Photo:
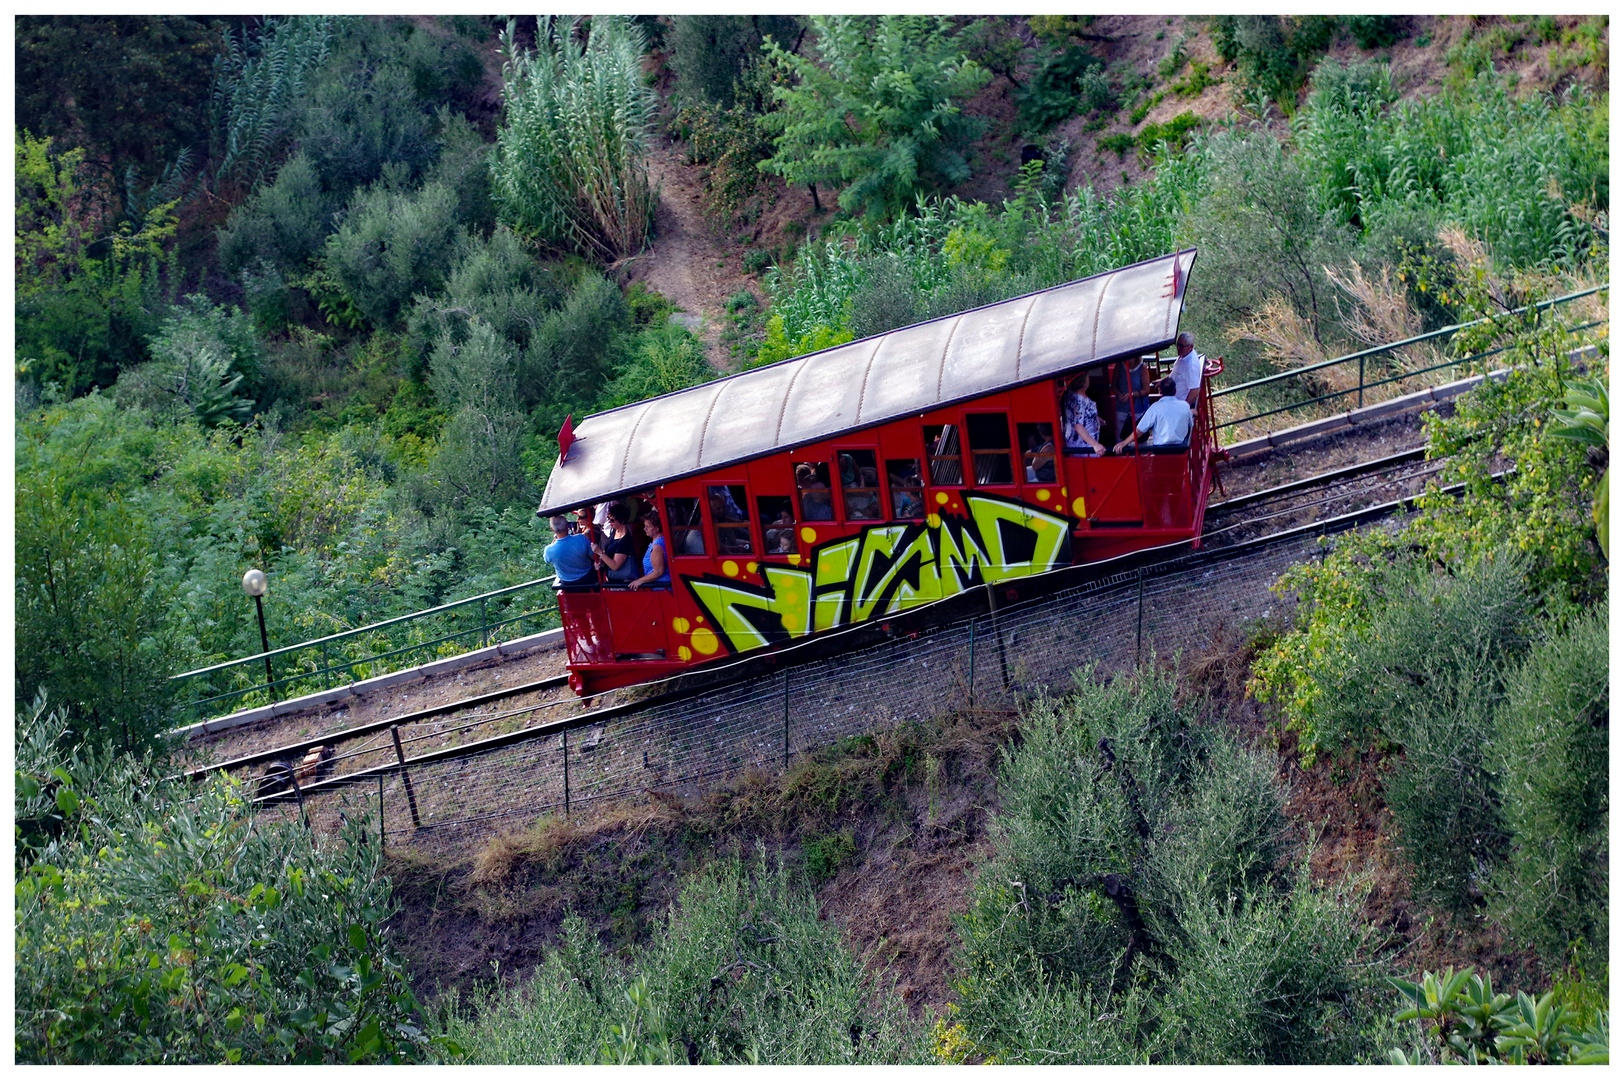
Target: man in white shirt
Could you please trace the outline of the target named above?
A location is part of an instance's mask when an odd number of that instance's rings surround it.
[[[1120,441],[1113,449],[1120,453],[1127,444],[1136,442],[1139,435],[1149,435],[1151,447],[1187,447],[1193,424],[1193,413],[1188,403],[1175,394],[1175,381],[1171,378],[1165,378],[1157,385],[1161,396],[1150,405],[1134,431]]]
[[[1176,386],[1175,395],[1193,409],[1197,406],[1205,361],[1205,357],[1195,351],[1193,335],[1188,332],[1181,332],[1176,339],[1177,358],[1173,364],[1171,374]]]

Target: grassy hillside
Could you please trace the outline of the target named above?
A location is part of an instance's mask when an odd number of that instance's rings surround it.
[[[16,588],[18,1055],[29,1060],[495,1060],[536,1054],[524,1026],[553,1015],[570,1057],[616,1060],[1038,1060],[1046,1047],[1071,1060],[1376,1060],[1388,1054],[1557,1060],[1592,1055],[1606,983],[1604,640],[1606,333],[1506,315],[1526,302],[1606,281],[1610,199],[1608,19],[1598,16],[523,17],[24,17],[16,23]],[[1187,244],[1201,249],[1183,323],[1236,381],[1465,319],[1495,316],[1454,346],[1526,365],[1429,432],[1467,494],[1437,497],[1401,538],[1359,537],[1283,584],[1303,599],[1295,623],[1253,628],[1243,648],[1005,715],[962,715],[840,746],[702,800],[619,807],[590,820],[546,821],[448,863],[360,849],[361,836],[276,864],[229,788],[187,805],[160,781],[176,672],[258,651],[258,631],[237,583],[249,565],[267,570],[270,640],[281,646],[549,574],[534,507],[565,418],[1110,268]],[[1444,986],[1426,1038],[1374,976],[1466,964],[1565,1004],[1529,1042],[1506,1004],[1488,1025],[1510,1043],[1448,1029],[1466,985]],[[254,922],[330,928],[321,965],[270,941]],[[1047,820],[1030,791],[1071,759],[1069,801]],[[786,1000],[827,1007],[802,1040],[784,1039]],[[492,959],[544,981],[520,990],[486,979]],[[1070,843],[1066,829],[1105,837],[1110,866]],[[1246,806],[1212,777],[1245,776]],[[1482,478],[1506,460],[1518,466],[1503,487]],[[1140,725],[1099,728],[1104,706]]]

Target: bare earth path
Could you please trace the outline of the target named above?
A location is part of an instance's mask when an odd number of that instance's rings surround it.
[[[631,273],[675,304],[683,313],[679,318],[704,341],[707,357],[718,370],[726,367],[726,354],[719,340],[726,318],[727,298],[747,286],[747,280],[739,268],[737,256],[713,232],[701,209],[703,193],[702,167],[685,164],[681,150],[662,134],[654,139],[649,158],[650,179],[659,189],[651,250],[631,261]]]

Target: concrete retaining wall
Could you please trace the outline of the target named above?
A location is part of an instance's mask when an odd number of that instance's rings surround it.
[[[560,648],[563,644],[563,632],[560,627],[550,630],[363,680],[174,729],[171,733],[182,738],[191,738],[335,703],[346,698],[431,678],[498,658]]]

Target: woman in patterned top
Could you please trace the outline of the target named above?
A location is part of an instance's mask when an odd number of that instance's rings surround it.
[[[1068,388],[1063,398],[1063,426],[1065,446],[1068,451],[1097,454],[1104,454],[1108,451],[1099,441],[1100,419],[1096,403],[1083,392],[1084,379],[1080,378]]]

